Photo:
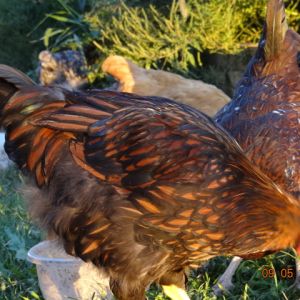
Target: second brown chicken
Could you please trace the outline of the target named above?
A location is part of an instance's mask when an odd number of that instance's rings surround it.
[[[292,194],[300,201],[300,35],[288,28],[285,14],[284,3],[280,0],[269,0],[265,28],[257,50],[235,92],[232,102],[225,106],[216,116],[216,121],[235,137],[244,150],[251,161],[285,190]],[[230,287],[231,280],[222,277],[225,288]],[[298,287],[300,287],[300,266],[298,261],[297,274]]]

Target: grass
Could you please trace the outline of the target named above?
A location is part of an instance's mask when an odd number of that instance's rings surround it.
[[[22,179],[19,173],[13,168],[9,168],[8,170],[0,171],[0,260],[0,299],[7,300],[15,300],[20,299],[24,300],[35,299],[41,299],[37,282],[37,278],[34,266],[26,261],[26,253],[29,248],[39,241],[40,237],[39,231],[30,223],[25,210],[23,201],[17,191]]]
[[[37,277],[34,266],[26,261],[26,253],[28,249],[39,241],[41,237],[40,232],[30,223],[21,197],[17,191],[22,182],[22,178],[18,172],[12,167],[4,171],[0,171],[0,287],[0,300],[15,300],[19,299],[26,300],[43,299],[38,286]],[[233,279],[234,287],[227,295],[220,297],[213,296],[211,287],[215,284],[218,277],[226,268],[229,263],[230,259],[222,257],[212,259],[201,268],[191,274],[188,284],[189,288],[189,294],[192,300],[198,300],[202,299],[207,300],[220,299],[245,300],[252,299],[259,300],[288,299],[293,300],[300,299],[300,292],[292,288],[293,279],[286,279],[279,275],[281,269],[292,268],[294,273],[295,264],[291,250],[268,256],[263,259],[255,261],[244,261],[238,269]],[[167,299],[157,287],[152,286],[148,292],[148,300],[163,300]],[[270,269],[275,269],[278,274],[273,278],[263,278],[262,271],[266,267]]]

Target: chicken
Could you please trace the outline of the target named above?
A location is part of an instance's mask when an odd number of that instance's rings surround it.
[[[185,291],[185,274],[190,267],[197,266],[202,261],[218,255],[236,255],[248,258],[255,258],[280,249],[293,246],[300,249],[300,203],[276,185],[247,159],[236,142],[208,117],[195,109],[165,98],[145,97],[119,92],[95,90],[76,92],[57,87],[38,86],[22,73],[5,65],[0,65],[0,101],[1,123],[6,131],[5,150],[28,179],[27,194],[32,215],[49,234],[57,235],[62,241],[67,252],[104,269],[110,277],[110,286],[118,300],[144,300],[145,288],[152,282],[160,283],[172,299],[189,299]]]
[[[147,70],[138,66],[132,62],[120,56],[110,56],[102,63],[102,70],[106,73],[112,75],[115,79],[119,81],[119,91],[138,94],[144,96],[153,96],[166,97],[188,105],[195,107],[210,116],[214,116],[217,111],[230,101],[230,98],[222,91],[213,85],[202,82],[204,81],[188,79],[173,73],[160,70],[155,70],[151,69]]]
[[[300,200],[300,91],[300,35],[288,28],[285,14],[284,3],[280,0],[269,0],[267,10],[266,25],[256,53],[250,62],[245,73],[236,90],[233,100],[218,113],[215,120],[236,138],[250,160],[279,185],[285,190],[294,195],[296,199]],[[231,279],[225,279],[225,288],[229,288],[231,284]],[[300,285],[299,264],[298,269],[298,280]],[[229,277],[233,275],[231,271]]]
[[[65,50],[60,52],[52,53],[47,50],[39,52],[39,64],[38,71],[40,83],[44,85],[63,84],[66,88],[72,89],[76,89],[85,87],[88,83],[87,64],[86,60],[84,56],[81,52],[77,51],[69,50]]]

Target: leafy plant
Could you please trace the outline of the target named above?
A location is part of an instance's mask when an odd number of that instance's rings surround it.
[[[147,68],[160,68],[177,72],[192,77],[201,76],[201,67],[203,63],[203,54],[208,53],[237,54],[247,47],[256,45],[262,30],[265,13],[266,1],[256,0],[228,0],[224,6],[224,0],[186,0],[186,15],[183,15],[178,0],[170,1],[142,1],[138,0],[124,1],[113,0],[89,1],[82,12],[75,9],[71,2],[64,0],[56,0],[60,5],[62,9],[46,16],[56,21],[56,26],[47,29],[43,37],[45,45],[55,51],[63,48],[80,49],[85,52],[90,66],[90,81],[93,82],[97,79],[104,79],[99,67],[104,59],[110,54],[122,55]],[[296,30],[299,26],[299,19],[297,13],[297,6],[300,0],[294,0],[287,3],[287,13],[290,23]]]
[[[29,34],[32,30],[40,21],[44,16],[47,11],[57,10],[59,5],[54,1],[32,0],[12,0],[8,1],[4,0],[0,0],[0,42],[1,46],[0,51],[0,62],[14,66],[24,71],[27,71],[35,67],[36,59],[37,61],[38,52],[42,49],[43,45],[41,44],[34,44],[32,41],[36,39],[42,35],[44,30],[50,25],[50,22],[45,23],[34,32],[35,33]]]
[[[41,299],[34,265],[33,265],[26,260],[26,253],[33,245],[39,241],[40,237],[40,233],[30,222],[25,210],[23,200],[17,192],[21,184],[22,178],[17,170],[12,167],[4,171],[0,169],[0,241],[1,245],[0,250],[0,299],[6,300],[19,299],[29,300],[37,299]]]

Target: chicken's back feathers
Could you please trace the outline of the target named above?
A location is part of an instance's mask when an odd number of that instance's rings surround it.
[[[254,188],[259,191],[267,204],[268,196],[262,194],[270,192],[284,198],[275,185],[251,165],[241,152],[237,144],[207,117],[196,110],[163,98],[145,98],[132,95],[105,91],[91,91],[86,94],[65,92],[66,101],[55,101],[45,88],[39,87],[34,91],[19,92],[7,105],[15,111],[19,102],[32,104],[38,94],[46,96],[26,119],[27,125],[23,125],[12,131],[8,130],[8,152],[19,159],[19,150],[22,155],[22,167],[35,174],[38,185],[45,185],[55,172],[55,167],[60,158],[63,150],[68,149],[77,165],[88,172],[100,181],[112,186],[116,192],[130,199],[127,203],[132,211],[136,210],[137,217],[143,215],[143,226],[157,230],[170,237],[175,234],[176,239],[171,242],[176,242],[184,227],[190,230],[192,220],[188,217],[177,217],[189,209],[193,210],[185,216],[193,214],[198,221],[193,225],[200,230],[204,226],[201,236],[209,238],[209,251],[216,254],[220,251],[226,251],[226,234],[232,233],[235,226],[226,233],[222,231],[220,213],[227,219],[231,212],[224,213],[230,202],[235,203],[226,188],[234,185],[234,192],[244,196],[235,196],[237,207],[239,201],[248,199],[252,206],[257,195],[252,192]],[[265,240],[252,237],[253,248],[249,245],[242,251],[243,243],[237,248],[232,244],[230,251],[252,253]],[[10,118],[9,109],[5,107],[4,123],[5,127]],[[31,140],[27,156],[22,150],[27,140]],[[34,128],[33,138],[28,139],[28,129]],[[204,251],[200,245],[194,247],[203,255]],[[242,218],[247,218],[246,210],[241,209]],[[275,228],[271,228],[274,224],[270,223],[269,232],[276,232]],[[218,205],[223,208],[217,213],[213,213]],[[209,220],[200,222],[204,215]],[[85,247],[81,255],[85,258]],[[260,229],[267,229],[260,223]],[[213,243],[219,245],[213,250]],[[160,243],[167,243],[164,238]],[[204,204],[199,201],[203,197]],[[206,226],[210,221],[212,226]]]
[[[11,98],[7,99],[3,109],[2,124],[7,132],[6,151],[25,173],[35,181],[34,185],[40,188],[34,190],[29,205],[46,230],[55,232],[62,240],[68,252],[106,268],[112,279],[119,282],[123,288],[120,294],[126,293],[125,289],[138,286],[146,287],[150,282],[161,280],[166,274],[175,272],[200,261],[221,254],[247,256],[297,245],[300,234],[300,208],[298,202],[278,188],[273,182],[250,163],[234,140],[208,117],[195,109],[165,98],[147,97],[115,92],[94,90],[83,92],[72,92],[54,89],[50,87],[27,86],[18,89]]]
[[[284,189],[292,193],[299,198],[300,194],[300,138],[299,133],[300,127],[299,123],[300,115],[300,71],[299,67],[300,37],[297,33],[287,28],[282,0],[270,0],[268,6],[266,27],[255,56],[250,62],[244,76],[237,87],[233,100],[218,113],[215,120],[234,136],[246,152],[248,157],[262,170],[277,183],[281,185]]]

